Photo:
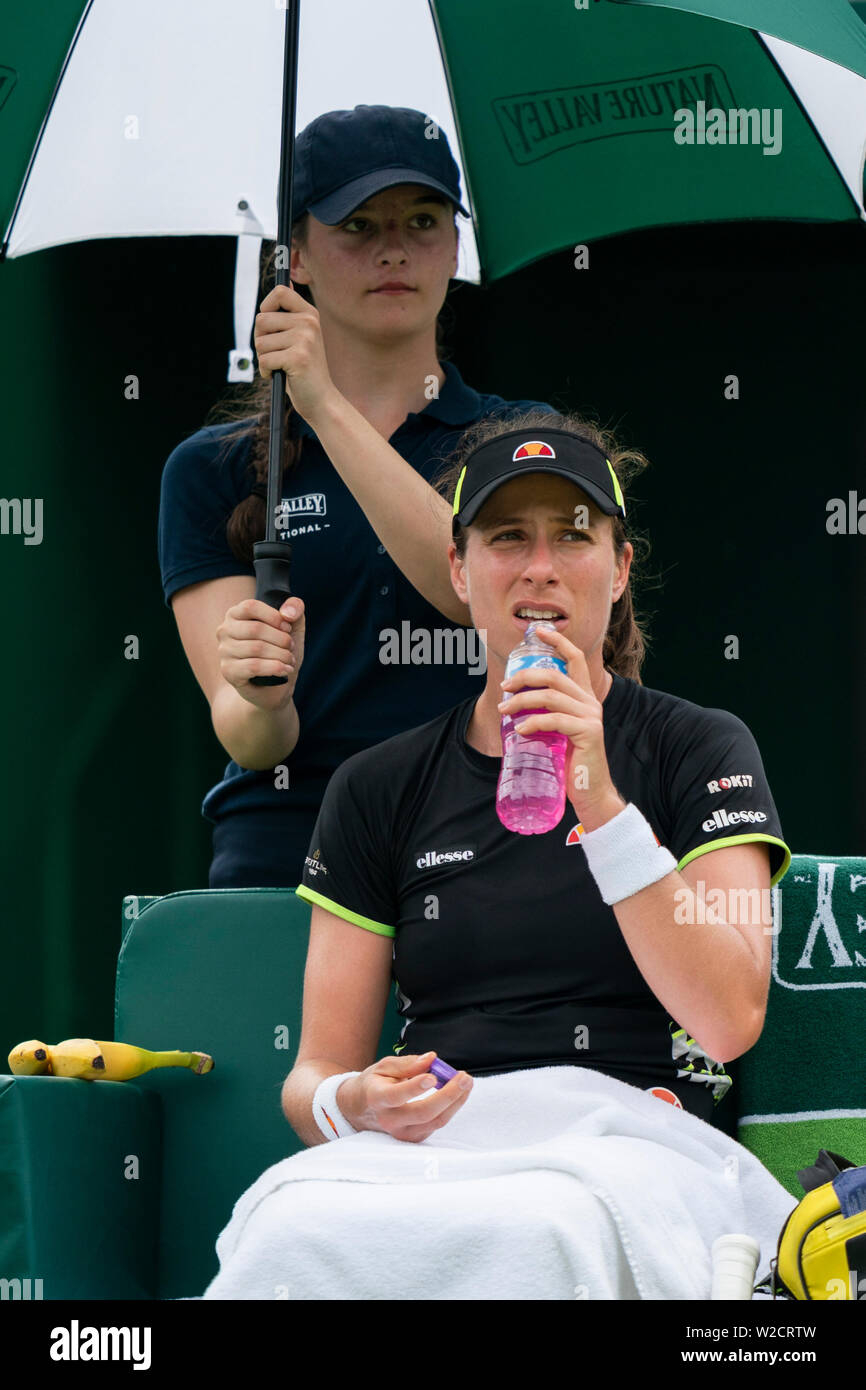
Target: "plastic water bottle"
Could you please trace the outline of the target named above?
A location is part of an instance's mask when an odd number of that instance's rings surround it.
[[[568,737],[558,732],[537,731],[527,736],[515,732],[513,727],[536,713],[546,713],[542,707],[532,709],[522,708],[510,715],[504,710],[501,723],[503,758],[497,789],[496,808],[499,819],[507,829],[523,834],[546,833],[560,822],[565,808],[565,765]],[[551,646],[535,635],[536,627],[556,628],[548,619],[529,623],[522,640],[511,652],[506,667],[506,679],[529,667],[548,669],[556,668],[567,674],[567,664],[555,654]]]

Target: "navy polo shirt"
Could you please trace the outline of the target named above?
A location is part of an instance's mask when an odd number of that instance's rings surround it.
[[[483,687],[483,670],[469,639],[475,634],[444,617],[416,591],[391,559],[307,422],[296,413],[293,420],[303,439],[300,461],[284,477],[281,501],[285,525],[276,534],[292,544],[291,587],[306,605],[305,656],[294,691],[301,732],[295,749],[275,770],[251,771],[230,760],[221,781],[203,799],[202,814],[215,825],[210,886],[293,886],[299,882],[318,808],[331,774],[347,757],[430,719]],[[234,557],[226,537],[226,523],[236,504],[250,494],[255,479],[248,465],[252,436],[220,448],[221,439],[235,424],[204,427],[174,448],[163,469],[157,542],[165,600],[187,585],[231,574],[254,574],[254,567]],[[485,416],[506,416],[534,406],[552,412],[550,403],[480,394],[465,384],[455,364],[444,361],[445,382],[423,411],[409,414],[388,441],[428,481],[434,479],[468,427]]]

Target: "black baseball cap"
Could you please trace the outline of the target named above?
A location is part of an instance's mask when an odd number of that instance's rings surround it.
[[[626,517],[625,502],[619,481],[606,455],[594,445],[567,430],[532,427],[508,431],[482,444],[469,455],[458,480],[453,505],[453,521],[465,526],[471,524],[488,498],[503,484],[526,473],[547,473],[561,476],[577,484],[605,514]]]
[[[366,200],[387,187],[405,183],[423,184],[447,196],[467,218],[469,214],[461,203],[459,169],[451,153],[446,136],[424,113],[410,108],[359,105],[350,110],[334,110],[317,117],[295,138],[292,199],[292,223],[308,211],[326,225],[335,225]]]

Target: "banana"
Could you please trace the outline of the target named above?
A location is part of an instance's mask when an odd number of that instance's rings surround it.
[[[91,1039],[74,1038],[66,1040],[49,1048],[51,1073],[56,1076],[89,1080],[94,1080],[103,1075],[105,1065],[98,1043]]]
[[[75,1079],[124,1081],[132,1079],[155,1068],[166,1067],[188,1068],[196,1074],[202,1074],[212,1070],[214,1065],[212,1057],[202,1052],[152,1051],[129,1044],[78,1038],[66,1040],[54,1046],[47,1046],[35,1040],[18,1046],[9,1055],[10,1070],[19,1075],[46,1073]]]
[[[202,1052],[168,1051],[151,1051],[128,1044],[113,1042],[100,1042],[97,1046],[101,1049],[104,1069],[100,1073],[101,1078],[120,1081],[132,1079],[154,1068],[169,1067],[188,1068],[198,1075],[212,1070],[214,1065],[212,1057]]]
[[[29,1040],[18,1045],[8,1054],[8,1061],[10,1072],[16,1075],[30,1075],[45,1074],[50,1071],[49,1050],[44,1043],[37,1040]]]

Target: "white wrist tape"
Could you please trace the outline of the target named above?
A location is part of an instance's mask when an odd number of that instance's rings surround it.
[[[641,891],[676,869],[677,862],[669,850],[659,845],[650,825],[636,805],[629,803],[620,813],[594,831],[584,833],[581,840],[589,867],[605,904],[612,905]]]
[[[357,1071],[348,1071],[325,1078],[318,1086],[313,1097],[312,1108],[313,1116],[320,1130],[328,1140],[351,1135],[358,1132],[342,1114],[337,1103],[336,1094],[341,1082],[361,1074]]]

